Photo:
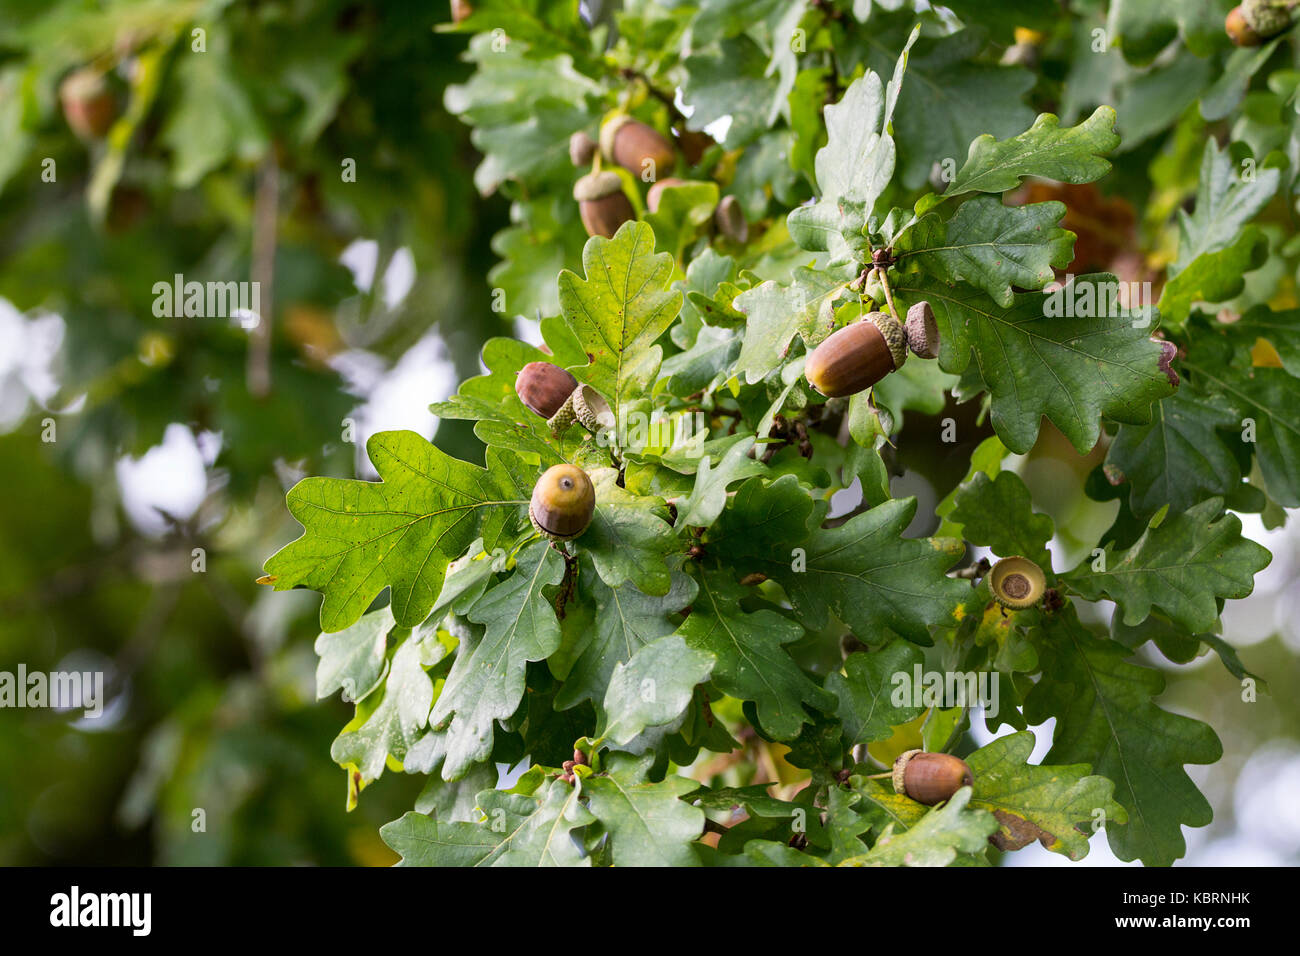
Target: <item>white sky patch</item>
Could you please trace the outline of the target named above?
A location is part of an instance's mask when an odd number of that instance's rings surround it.
[[[391,257],[383,275],[381,285],[383,300],[389,310],[394,309],[404,301],[414,284],[416,273],[413,255],[408,247],[401,247]],[[369,292],[375,280],[379,250],[379,242],[372,240],[355,240],[340,254],[340,262],[352,272],[354,284],[363,293]]]
[[[63,319],[59,315],[44,313],[29,318],[5,299],[0,298],[0,432],[8,431],[17,426],[26,416],[30,402],[45,406],[58,392],[58,383],[54,368],[60,354],[66,329]]]
[[[151,448],[137,460],[127,455],[117,461],[116,474],[121,492],[123,507],[131,523],[143,534],[154,537],[161,537],[171,526],[160,510],[182,521],[192,516],[205,497],[207,484],[204,456],[192,431],[185,425],[174,423],[167,426],[162,443]]]

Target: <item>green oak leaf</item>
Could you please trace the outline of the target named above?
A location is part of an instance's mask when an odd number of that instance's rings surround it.
[[[691,845],[703,832],[704,812],[679,799],[697,788],[697,783],[683,777],[669,776],[656,784],[646,779],[654,756],[634,757],[619,752],[607,755],[604,772],[582,778],[582,789],[588,800],[588,809],[610,835],[614,866],[695,866],[699,862]]]
[[[382,773],[389,755],[400,761],[419,738],[428,720],[434,697],[433,684],[424,669],[446,653],[446,649],[436,642],[431,650],[415,636],[411,635],[393,653],[382,693],[370,695],[358,709],[357,718],[346,727],[331,747],[331,756],[340,766],[356,769],[363,785],[377,779]]]
[[[719,198],[717,183],[687,181],[680,184],[667,186],[660,192],[657,211],[646,215],[645,220],[653,229],[659,248],[673,256],[674,261],[680,262],[687,247],[698,235],[701,228],[711,221]]]
[[[695,687],[707,679],[716,661],[714,655],[691,648],[679,634],[673,634],[646,644],[637,650],[626,663],[615,662],[602,708],[608,721],[598,735],[608,739],[617,747],[623,748],[646,730],[678,722],[693,698]]]
[[[710,527],[726,507],[728,487],[735,482],[763,473],[768,469],[749,454],[754,447],[752,439],[736,441],[714,465],[709,456],[704,456],[696,473],[694,486],[689,497],[678,506],[678,515],[674,527],[680,529],[688,527]]]
[[[1065,268],[1072,260],[1075,235],[1057,225],[1067,209],[1060,201],[1005,207],[997,197],[979,195],[962,204],[946,223],[934,212],[921,219],[914,228],[905,233],[896,258],[909,262],[951,285],[963,280],[985,291],[1003,308],[1013,304],[1013,287],[1038,290],[1055,278],[1054,268]]]
[[[1116,113],[1112,107],[1102,106],[1077,126],[1061,129],[1058,117],[1049,113],[1041,113],[1026,132],[1000,142],[988,134],[978,136],[970,145],[966,161],[942,195],[943,200],[971,192],[1001,193],[1016,187],[1028,176],[1076,184],[1095,181],[1108,173],[1112,165],[1102,157],[1116,148],[1121,140],[1115,132]]]
[[[1123,823],[1127,818],[1124,808],[1113,800],[1114,783],[1104,777],[1091,775],[1088,764],[1066,766],[1030,765],[1028,761],[1036,743],[1033,732],[1025,731],[999,738],[965,758],[975,779],[970,807],[991,811],[998,820],[1001,833],[993,838],[1001,850],[1015,850],[1037,839],[1046,849],[1066,855],[1071,861],[1083,858],[1088,853],[1088,832],[1080,829],[1098,819]]]
[[[961,526],[963,536],[973,544],[988,546],[998,557],[1023,556],[1038,564],[1046,573],[1051,574],[1051,556],[1046,546],[1054,535],[1054,523],[1050,517],[1033,511],[1030,493],[1021,478],[1013,472],[1001,471],[992,480],[986,473],[978,472],[968,481],[958,487],[954,497],[954,506],[947,516],[950,521]]]
[[[672,323],[681,308],[682,294],[669,288],[674,267],[672,255],[654,253],[655,235],[649,224],[632,221],[624,224],[611,240],[599,236],[590,238],[582,251],[585,278],[565,269],[559,276],[560,301],[565,321],[587,354],[589,363],[569,369],[607,398],[615,410],[649,389],[659,369],[663,351],[655,342]]]
[[[672,581],[666,557],[682,548],[670,525],[660,515],[664,507],[662,499],[631,494],[617,485],[618,473],[614,468],[599,468],[590,473],[597,497],[596,508],[591,525],[578,541],[582,551],[590,555],[602,580],[613,589],[631,581],[649,595],[663,595],[668,593]]]
[[[768,59],[756,43],[746,35],[724,40],[714,48],[703,50],[686,57],[684,63],[686,80],[681,89],[682,100],[691,110],[688,129],[701,130],[722,117],[730,117],[724,144],[729,150],[744,146],[770,127],[769,111],[779,89],[774,78],[765,75]]]
[[[782,647],[804,636],[804,629],[796,622],[768,608],[748,614],[741,609],[740,600],[748,591],[721,572],[700,573],[699,592],[689,615],[677,630],[691,648],[714,655],[717,660],[712,676],[713,683],[727,695],[755,703],[760,724],[771,737],[785,741],[797,736],[802,725],[810,719],[804,704],[829,713],[835,706],[835,698],[811,680]]]
[[[524,696],[526,663],[545,659],[559,647],[561,636],[555,610],[542,589],[559,584],[564,574],[564,559],[543,539],[520,551],[514,572],[504,581],[489,589],[465,612],[470,620],[487,626],[481,640],[464,639],[429,719],[434,730],[447,730],[446,757],[442,770],[443,779],[453,780],[463,775],[471,765],[488,758],[492,751],[495,722],[513,715]]]
[[[782,363],[790,349],[796,333],[806,340],[814,339],[822,309],[846,284],[827,272],[801,267],[795,270],[793,283],[785,287],[771,280],[738,295],[734,301],[735,308],[746,315],[746,326],[736,367],[737,374],[743,374],[750,385],[761,381]]]
[[[1193,383],[1186,383],[1173,395],[1155,404],[1151,425],[1122,425],[1108,451],[1106,462],[1107,474],[1114,483],[1131,482],[1130,507],[1139,518],[1148,519],[1167,504],[1172,513],[1182,512],[1208,497],[1229,495],[1241,483],[1242,475],[1227,429],[1240,433],[1240,418],[1222,397],[1201,395]]]
[[[1190,213],[1180,209],[1178,213],[1180,238],[1178,257],[1170,269],[1171,278],[1176,277],[1202,255],[1226,248],[1235,243],[1246,224],[1266,205],[1276,192],[1281,179],[1280,170],[1271,167],[1255,168],[1251,177],[1243,177],[1239,165],[1227,149],[1220,149],[1214,138],[1209,138],[1203,153],[1194,211]]]
[[[277,591],[303,585],[323,592],[320,620],[323,631],[339,631],[356,621],[385,586],[392,588],[391,606],[396,623],[410,628],[421,623],[432,609],[449,563],[464,553],[476,537],[483,537],[484,547],[493,548],[502,535],[518,524],[529,498],[519,482],[518,460],[507,451],[489,449],[486,469],[452,458],[412,431],[374,433],[367,442],[367,451],[381,482],[315,477],[300,480],[286,496],[290,513],[304,526],[304,534],[265,561],[265,572]]]
[[[1216,303],[1230,300],[1241,293],[1245,285],[1244,275],[1261,267],[1269,257],[1267,237],[1255,226],[1247,226],[1231,244],[1199,255],[1165,283],[1156,306],[1169,325],[1176,328],[1181,326],[1197,302]]]
[[[666,594],[659,596],[646,595],[632,583],[626,583],[617,588],[611,588],[597,576],[580,575],[580,592],[594,608],[595,618],[593,625],[582,629],[577,646],[572,650],[573,662],[564,678],[564,684],[556,698],[556,709],[568,709],[588,699],[598,704],[606,699],[611,679],[617,666],[629,662],[639,650],[672,633],[676,626],[669,618],[693,602],[697,590],[694,580],[680,570],[671,574],[671,586]]]
[[[921,808],[925,812],[909,824],[888,810],[895,804],[879,781],[867,781],[870,785],[862,789],[863,797],[878,808],[879,815],[890,818],[867,853],[845,859],[840,865],[855,866],[948,866],[960,854],[977,854],[983,851],[990,835],[998,829],[997,821],[990,812],[968,808],[972,795],[971,787],[963,787],[941,807]]]
[[[1003,443],[1014,452],[1025,454],[1036,441],[1043,415],[1055,424],[1082,455],[1093,448],[1100,436],[1102,416],[1122,423],[1149,424],[1153,402],[1171,393],[1178,378],[1169,365],[1172,349],[1150,337],[1155,325],[1154,317],[1123,308],[1116,299],[1118,284],[1112,275],[1079,276],[1058,291],[1017,295],[1011,308],[1001,308],[984,293],[963,285],[951,288],[940,282],[904,277],[897,286],[898,294],[930,300],[942,335],[940,363],[946,372],[965,372],[973,348],[981,377],[992,397],[992,422]]]
[[[889,738],[894,732],[893,728],[911,721],[919,716],[925,708],[911,705],[898,706],[893,703],[897,675],[906,675],[909,700],[915,699],[911,693],[914,667],[925,660],[920,650],[907,642],[897,640],[879,649],[849,654],[844,663],[843,672],[833,672],[826,677],[825,688],[840,700],[836,713],[842,725],[846,742],[851,747]]]
[[[1272,311],[1266,306],[1257,306],[1247,311],[1231,328],[1234,333],[1242,337],[1253,336],[1267,340],[1273,347],[1286,371],[1293,376],[1300,377],[1300,310]]]
[[[1128,823],[1107,822],[1109,846],[1122,861],[1140,858],[1148,865],[1169,865],[1186,852],[1181,826],[1206,826],[1213,818],[1212,808],[1183,769],[1184,763],[1212,764],[1222,757],[1222,746],[1213,730],[1201,722],[1162,710],[1152,701],[1164,690],[1165,680],[1161,672],[1131,663],[1129,650],[1114,641],[1094,635],[1083,626],[1069,604],[1061,611],[1044,618],[1036,640],[1044,675],[1025,698],[1024,716],[1031,725],[1056,717],[1052,747],[1045,759],[1049,764],[1089,763],[1094,772],[1115,782],[1115,800],[1126,809]]]
[[[1211,629],[1218,618],[1217,598],[1243,598],[1251,593],[1255,574],[1268,565],[1272,556],[1266,549],[1241,535],[1241,520],[1234,514],[1223,512],[1223,498],[1210,498],[1181,513],[1170,512],[1160,524],[1149,526],[1131,547],[1118,553],[1111,544],[1105,549],[1105,570],[1092,570],[1094,561],[1085,561],[1064,577],[1071,588],[1089,600],[1112,599],[1124,610],[1124,624],[1131,626],[1142,622],[1156,606],[1192,634]]]
[[[952,539],[906,539],[901,536],[916,512],[916,498],[888,500],[834,528],[808,528],[814,505],[790,475],[764,487],[758,477],[745,482],[720,520],[714,546],[736,566],[765,574],[780,583],[803,621],[813,630],[824,626],[831,611],[865,643],[880,643],[887,629],[918,643],[929,644],[929,628],[947,623],[969,589],[964,582],[944,576],[964,551],[960,542]]]

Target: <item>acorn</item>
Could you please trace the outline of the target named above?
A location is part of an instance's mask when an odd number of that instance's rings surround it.
[[[948,800],[962,787],[973,785],[973,774],[968,764],[963,760],[950,754],[911,750],[900,755],[893,764],[892,779],[895,792],[925,805],[932,806]]]
[[[676,177],[665,177],[654,182],[647,191],[646,202],[649,212],[654,213],[658,212],[662,193],[666,188],[684,185],[686,181]]]
[[[621,179],[617,174],[607,171],[589,173],[578,180],[573,191],[574,198],[579,202],[581,219],[589,236],[601,236],[611,239],[622,224],[635,218],[635,212],[630,201],[623,191]]]
[[[721,198],[714,212],[714,222],[717,229],[723,236],[735,242],[743,244],[748,240],[748,224],[738,199],[733,195],[728,195]]]
[[[851,395],[865,390],[902,365],[906,355],[906,334],[899,322],[887,314],[877,312],[834,333],[813,350],[805,364],[805,374],[810,384],[822,394],[831,398]]]
[[[452,21],[458,24],[469,17],[473,12],[473,6],[466,0],[451,0],[450,5]]]
[[[991,568],[988,579],[994,599],[1004,607],[1013,610],[1021,610],[1033,606],[1043,595],[1046,584],[1044,572],[1036,563],[1018,555],[999,559]]]
[[[1263,37],[1250,26],[1245,17],[1242,6],[1235,6],[1227,15],[1225,19],[1225,31],[1235,45],[1242,47],[1252,47],[1262,45]]]
[[[535,486],[529,508],[529,517],[533,527],[553,541],[569,540],[579,536],[587,529],[593,517],[595,505],[594,487],[585,471],[571,464],[559,464],[551,467],[544,473]]]
[[[646,172],[650,173],[648,180],[657,180],[662,174],[671,170],[675,164],[675,155],[671,142],[651,127],[623,113],[608,120],[600,130],[600,147],[602,155],[609,161],[616,163],[635,175],[645,177]]]
[[[559,411],[578,384],[574,376],[566,370],[549,362],[537,361],[526,364],[519,372],[516,379],[515,390],[523,404],[541,417],[549,419]]]
[[[571,135],[569,142],[569,155],[573,165],[579,167],[586,166],[590,164],[598,147],[597,143],[585,131],[577,131]]]
[[[907,313],[905,328],[908,346],[913,353],[922,359],[934,359],[938,357],[940,342],[939,332],[934,312],[928,301],[923,300],[910,307]]]
[[[60,84],[59,95],[66,121],[74,133],[83,140],[99,139],[105,136],[117,117],[117,102],[102,73],[91,67],[83,67],[68,75]]]

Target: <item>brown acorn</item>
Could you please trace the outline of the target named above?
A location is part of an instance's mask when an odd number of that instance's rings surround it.
[[[893,318],[883,313],[873,313],[866,319],[856,322],[835,332],[813,350],[805,364],[805,375],[812,386],[827,397],[840,397],[855,394],[870,387],[900,366],[906,353],[902,328]]]
[[[451,0],[450,4],[451,12],[451,16],[454,23],[459,23],[469,17],[473,12],[473,6],[466,0]]]
[[[1263,37],[1253,29],[1246,20],[1242,7],[1238,5],[1230,10],[1225,19],[1225,31],[1235,45],[1242,47],[1252,47],[1262,45]]]
[[[908,345],[913,353],[922,359],[934,359],[938,357],[940,342],[939,332],[933,310],[928,301],[922,300],[909,308],[906,319],[906,333]]]
[[[727,238],[738,243],[745,243],[748,238],[748,224],[738,199],[732,194],[722,197],[714,212],[714,222],[718,232]]]
[[[573,165],[579,167],[586,166],[590,164],[598,147],[597,143],[585,131],[577,131],[571,135],[569,142],[569,155]]]
[[[590,173],[580,178],[575,185],[573,194],[580,206],[580,216],[589,236],[601,236],[612,238],[622,224],[635,218],[635,212],[629,199],[623,191],[621,178],[616,174],[608,171]]]
[[[545,419],[550,419],[564,404],[578,384],[575,378],[566,370],[548,362],[537,361],[526,364],[517,375],[515,389],[518,396],[525,406]]]
[[[609,119],[600,130],[600,146],[602,155],[609,161],[616,163],[635,175],[642,177],[649,171],[651,179],[657,179],[675,166],[675,155],[671,142],[651,127],[625,114]]]
[[[1018,555],[999,559],[992,567],[988,575],[990,589],[995,600],[1004,607],[1013,610],[1022,610],[1033,606],[1044,594],[1046,582],[1042,569],[1034,562]]]
[[[686,181],[676,177],[665,177],[654,182],[647,191],[646,202],[648,210],[652,213],[658,212],[662,193],[666,188],[684,185]]]
[[[534,488],[529,509],[530,521],[537,530],[552,540],[563,541],[578,537],[587,529],[593,517],[595,505],[594,487],[584,470],[568,463],[551,466],[541,477]]]
[[[84,67],[68,75],[60,84],[59,95],[65,118],[73,132],[83,140],[99,139],[106,135],[117,116],[117,102],[102,73],[92,67]]]
[[[973,785],[973,773],[964,760],[949,754],[910,750],[900,755],[893,765],[892,780],[895,792],[925,805],[932,806],[948,800],[962,787]]]

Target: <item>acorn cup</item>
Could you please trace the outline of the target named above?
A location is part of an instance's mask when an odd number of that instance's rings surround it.
[[[1022,610],[1033,606],[1044,594],[1046,583],[1044,572],[1036,563],[1018,555],[999,559],[992,567],[988,575],[991,592],[995,600],[1004,607],[1011,610]]]
[[[933,806],[948,800],[962,787],[973,785],[973,775],[969,766],[964,760],[949,754],[910,750],[902,754],[895,760],[891,776],[895,792],[925,805]]]
[[[574,376],[564,369],[549,362],[539,361],[526,364],[519,372],[516,379],[515,390],[524,405],[543,418],[549,419],[559,411],[578,384]]]
[[[905,328],[908,346],[912,353],[923,359],[935,359],[939,356],[940,337],[934,312],[928,301],[923,300],[910,307],[907,313]]]
[[[529,508],[530,521],[535,529],[553,541],[566,541],[580,536],[588,527],[594,514],[595,502],[594,488],[585,471],[571,464],[558,464],[548,469],[535,485]]]
[[[651,127],[627,115],[618,115],[607,121],[600,130],[600,147],[602,155],[609,161],[616,163],[635,175],[642,176],[647,170],[647,160],[653,164],[649,168],[656,180],[675,166],[675,158],[672,143]]]
[[[576,387],[571,396],[573,409],[576,420],[589,432],[596,435],[602,428],[611,428],[616,424],[613,412],[604,397],[588,385],[583,384]]]
[[[623,191],[621,179],[615,172],[603,171],[590,173],[580,178],[575,185],[572,196],[579,202],[580,217],[589,236],[601,236],[611,239],[622,224],[635,218],[635,212],[630,201]]]
[[[865,318],[835,332],[813,350],[805,365],[805,374],[810,384],[823,395],[833,398],[851,395],[865,390],[902,365],[906,357],[906,332],[898,321],[886,313],[874,312]]]
[[[1242,46],[1252,46],[1259,45],[1287,30],[1291,25],[1291,9],[1272,0],[1242,0],[1242,3],[1231,11],[1225,21],[1225,28],[1234,42]],[[1241,33],[1244,40],[1254,42],[1239,42],[1229,25],[1233,20],[1233,13],[1240,13],[1240,22],[1245,28]]]
[[[720,234],[732,241],[743,244],[748,240],[748,224],[738,199],[733,195],[726,195],[720,200],[714,212],[714,224]]]

